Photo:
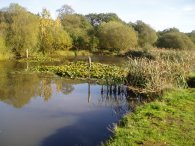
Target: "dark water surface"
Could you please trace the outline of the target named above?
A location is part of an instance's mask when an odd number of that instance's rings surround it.
[[[56,76],[22,72],[17,71],[24,71],[28,68],[25,63],[4,62],[0,62],[0,146],[74,146],[78,145],[89,146],[100,145],[102,141],[104,141],[110,137],[112,133],[109,129],[113,129],[113,123],[118,122],[122,115],[133,108],[133,106],[140,100],[130,101],[127,100],[124,94],[116,95],[107,93],[106,86],[103,86],[103,93],[101,92],[102,88],[102,85],[92,84],[71,80],[66,80]]]

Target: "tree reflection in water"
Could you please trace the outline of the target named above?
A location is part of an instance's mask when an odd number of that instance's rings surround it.
[[[13,70],[22,70],[22,71],[26,70],[26,64],[22,65],[17,63],[10,62],[8,63],[0,63],[0,75],[1,79],[0,86],[0,100],[6,103],[11,105],[16,108],[21,108],[25,105],[29,103],[32,98],[42,97],[47,103],[49,101],[55,90],[55,93],[62,93],[65,95],[71,94],[73,92],[75,84],[80,84],[80,82],[73,80],[65,80],[59,77],[55,77],[47,74],[40,74],[24,72],[13,72]],[[115,86],[105,85],[101,85],[96,89],[99,90],[98,101],[95,105],[101,106],[111,106],[113,110],[113,114],[118,115],[122,115],[120,114],[125,112],[134,110],[135,106],[141,102],[139,97],[127,97],[127,90],[125,86],[121,85]],[[91,83],[87,84],[88,91],[82,91],[88,93],[88,103],[93,98],[91,90]]]
[[[6,68],[4,67],[0,68],[1,76],[0,89],[0,101],[2,101],[6,103],[11,105],[16,108],[21,108],[25,105],[28,104],[31,99],[31,98],[41,96],[39,97],[43,97],[44,101],[48,101],[51,97],[55,86],[56,93],[57,92],[62,92],[67,95],[71,93],[74,89],[73,85],[65,82],[59,78],[44,77],[39,74],[34,74],[28,73],[22,72],[24,73],[18,72],[12,72],[11,69],[14,66],[10,66],[10,71],[9,68],[4,69]],[[2,68],[3,70],[2,72],[1,70]]]

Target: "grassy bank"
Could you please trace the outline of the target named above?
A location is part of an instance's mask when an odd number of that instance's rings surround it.
[[[108,141],[105,145],[114,146],[129,146],[138,145],[153,146],[151,145],[160,146],[167,145],[174,146],[172,145],[182,146],[187,145],[185,146],[190,146],[195,145],[195,107],[195,89],[181,89],[183,90],[178,90],[167,93],[160,99],[150,103],[146,103],[145,105],[141,106],[136,109],[135,113],[126,115],[121,121],[119,125],[115,127],[115,134],[113,138]]]

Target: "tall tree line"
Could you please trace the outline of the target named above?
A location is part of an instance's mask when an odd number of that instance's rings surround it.
[[[64,5],[59,9],[57,10],[58,16],[55,20],[51,18],[51,14],[47,9],[43,9],[42,12],[36,15],[30,12],[26,9],[18,4],[12,3],[7,7],[0,10],[0,54],[12,54],[12,56],[19,57],[28,56],[36,53],[51,54],[58,50],[76,50],[103,51],[107,50],[107,51],[120,53],[122,51],[127,51],[133,48],[144,48],[148,49],[153,47],[179,49],[192,49],[195,45],[195,32],[193,31],[187,34],[181,32],[175,28],[170,28],[157,32],[149,25],[139,20],[134,23],[131,22],[127,23],[123,21],[114,13],[106,13],[94,14],[94,13],[86,15],[77,14],[70,6]]]

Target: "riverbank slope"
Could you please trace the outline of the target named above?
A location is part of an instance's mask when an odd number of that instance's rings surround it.
[[[150,103],[147,103],[142,106],[138,107],[134,113],[127,114],[121,121],[119,125],[115,127],[115,133],[113,138],[108,141],[106,145],[113,146],[123,146],[132,145],[130,146],[139,145],[151,146],[153,145],[157,146],[172,145],[176,145],[181,146],[186,145],[190,146],[195,145],[195,107],[195,89],[177,89],[179,90],[172,91],[165,94],[162,98],[157,100]]]

